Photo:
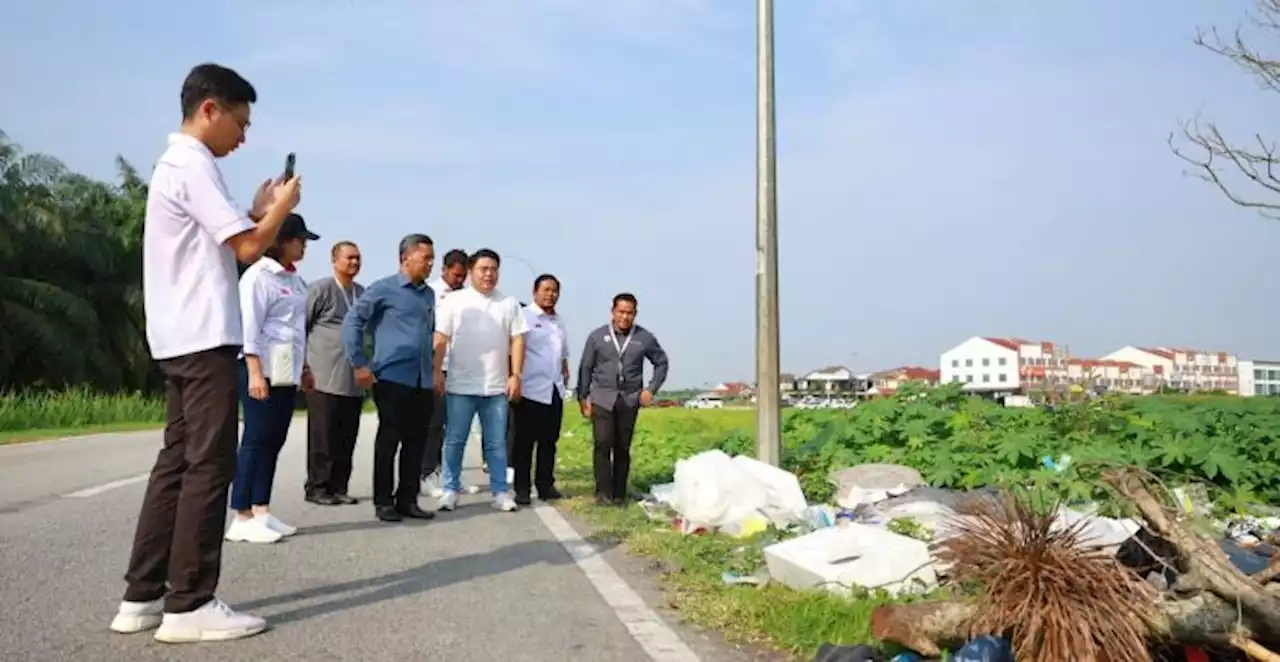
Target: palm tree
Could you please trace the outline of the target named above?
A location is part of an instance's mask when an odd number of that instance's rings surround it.
[[[79,385],[105,390],[140,389],[153,385],[151,363],[147,357],[141,307],[141,235],[147,187],[132,166],[117,158],[121,184],[112,185],[69,172],[58,160],[39,154],[25,154],[0,131],[0,264],[5,265],[0,274],[0,390]]]

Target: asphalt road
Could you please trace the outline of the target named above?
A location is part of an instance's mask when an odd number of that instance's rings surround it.
[[[355,506],[319,507],[301,499],[305,467],[305,418],[297,418],[281,458],[272,507],[279,518],[300,528],[299,534],[276,545],[226,544],[219,596],[228,604],[264,615],[273,629],[240,642],[172,646],[155,642],[149,634],[118,636],[107,629],[123,589],[123,574],[147,472],[160,443],[159,431],[111,434],[0,447],[0,659],[20,661],[217,660],[397,661],[444,658],[457,662],[591,660],[595,662],[738,660],[754,657],[725,645],[715,637],[681,627],[667,612],[643,608],[661,600],[642,568],[620,551],[596,549],[579,542],[565,546],[552,531],[573,534],[556,515],[527,508],[512,514],[492,510],[484,493],[463,498],[463,507],[425,523],[384,524],[374,519],[368,499]],[[368,497],[375,417],[363,418],[352,495]],[[484,483],[475,440],[469,446],[467,483]]]

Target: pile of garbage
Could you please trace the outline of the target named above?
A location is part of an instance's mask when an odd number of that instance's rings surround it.
[[[772,526],[795,535],[763,548],[769,579],[799,590],[820,589],[848,596],[853,589],[882,590],[892,596],[906,593],[925,594],[937,588],[943,568],[939,568],[930,551],[930,543],[947,538],[956,520],[955,506],[968,493],[929,487],[917,470],[894,464],[865,464],[835,471],[830,478],[836,487],[835,505],[807,503],[796,475],[746,456],[731,457],[719,450],[711,450],[677,461],[673,483],[654,486],[643,506],[654,519],[668,519],[685,534],[713,533],[747,538]],[[1065,508],[1059,514],[1064,527],[1084,520],[1095,542],[1115,550],[1140,528],[1136,521],[1111,519]]]
[[[643,505],[651,518],[666,521],[682,533],[747,537],[771,529],[784,533],[762,548],[766,566],[750,578],[724,573],[726,583],[766,584],[776,582],[798,590],[822,590],[841,595],[877,590],[891,596],[928,595],[947,579],[949,568],[937,552],[951,538],[972,531],[962,504],[977,496],[1001,497],[990,489],[964,492],[929,487],[915,469],[893,464],[866,464],[835,470],[829,478],[836,487],[835,504],[808,504],[795,475],[745,456],[731,457],[716,449],[677,461],[674,482],[653,487]],[[1181,630],[1183,616],[1196,623],[1214,623],[1223,596],[1192,603],[1173,591],[1193,576],[1198,580],[1225,571],[1212,563],[1208,571],[1195,554],[1215,555],[1242,580],[1261,579],[1258,587],[1280,573],[1280,562],[1271,567],[1272,544],[1280,543],[1280,513],[1265,512],[1219,524],[1224,534],[1215,548],[1188,550],[1181,531],[1141,503],[1144,492],[1129,483],[1116,485],[1141,492],[1136,497],[1143,519],[1118,519],[1099,516],[1092,506],[1060,507],[1050,526],[1071,531],[1073,539],[1139,573],[1159,598],[1160,636],[1180,643],[1227,644],[1226,637]],[[973,611],[961,603],[917,601],[895,612],[888,608],[876,617],[886,626],[876,636],[933,657],[948,649],[953,659],[1013,660],[1007,640],[988,637],[967,641],[963,635]],[[1173,491],[1182,514],[1207,516],[1207,499],[1193,487]],[[1209,659],[1195,644],[1165,659]],[[1247,611],[1240,621],[1254,626],[1249,635],[1271,624],[1270,614],[1249,620]],[[923,632],[914,626],[903,629],[896,619],[927,619],[933,630]],[[841,657],[855,648],[829,647],[829,660],[882,658]],[[977,658],[959,655],[974,646],[988,652]],[[1154,558],[1160,548],[1169,552],[1167,558]],[[1227,656],[1212,659],[1237,659],[1233,648]],[[1200,591],[1214,592],[1217,587],[1205,584]],[[1171,605],[1186,612],[1170,613]],[[933,642],[954,642],[949,647]]]

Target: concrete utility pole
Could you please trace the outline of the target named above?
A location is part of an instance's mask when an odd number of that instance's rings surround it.
[[[780,337],[779,328],[775,118],[774,97],[773,0],[757,0],[757,174],[756,345],[758,459],[774,466],[781,464]]]

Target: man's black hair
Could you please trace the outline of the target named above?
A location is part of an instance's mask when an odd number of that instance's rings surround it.
[[[443,256],[443,267],[448,268],[461,265],[465,267],[468,266],[468,257],[465,251],[458,249],[451,249]]]
[[[626,292],[617,294],[613,297],[612,304],[612,308],[616,308],[620,302],[628,302],[638,307],[638,303],[636,298],[633,294]]]
[[[406,254],[415,250],[420,245],[433,245],[433,240],[427,235],[418,233],[414,233],[405,236],[400,242],[399,247],[399,257],[403,260]]]
[[[546,281],[551,281],[555,283],[557,289],[561,289],[561,283],[557,277],[551,274],[542,274],[537,276],[533,284],[533,291],[536,292],[542,283]]]
[[[192,118],[202,102],[209,99],[228,106],[257,103],[257,95],[253,86],[244,78],[232,69],[211,63],[196,65],[189,73],[184,81],[181,92],[181,107],[184,120]]]
[[[487,248],[482,248],[471,254],[468,259],[468,268],[473,269],[480,259],[487,258],[494,260],[497,266],[501,266],[501,261],[497,252]]]

